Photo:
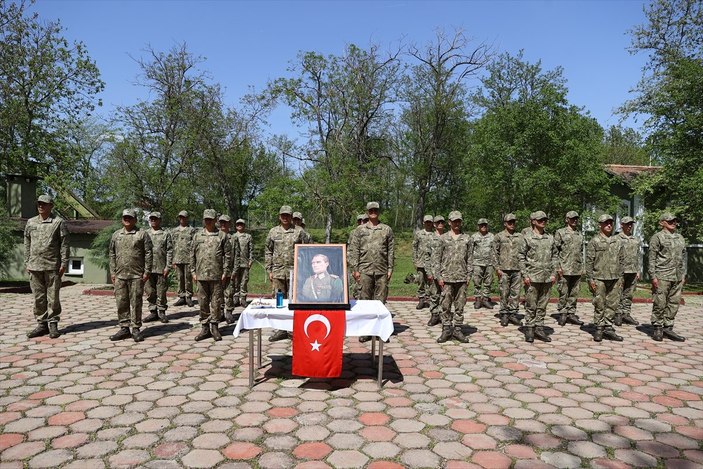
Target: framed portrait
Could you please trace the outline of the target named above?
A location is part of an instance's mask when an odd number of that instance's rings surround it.
[[[346,248],[346,244],[299,244],[295,246],[294,269],[292,277],[292,295],[290,309],[350,309],[348,293],[348,282]]]

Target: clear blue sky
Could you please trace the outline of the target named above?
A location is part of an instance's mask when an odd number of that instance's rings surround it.
[[[412,1],[404,0],[364,1],[105,1],[38,0],[34,7],[43,19],[61,19],[67,38],[82,40],[99,67],[106,85],[101,113],[108,116],[117,105],[133,105],[144,91],[132,84],[139,71],[132,57],[141,56],[146,45],[164,51],[184,41],[191,52],[208,59],[200,66],[225,88],[228,104],[235,104],[251,85],[261,90],[270,79],[285,75],[288,64],[302,50],[314,50],[324,54],[339,54],[349,42],[365,48],[371,42],[386,46],[396,45],[401,41],[423,44],[433,39],[436,28],[444,28],[448,33],[459,27],[477,42],[492,43],[496,51],[514,53],[523,48],[528,61],[541,60],[545,69],[563,66],[571,103],[584,107],[605,127],[619,122],[613,110],[630,97],[629,92],[639,80],[645,57],[630,55],[625,48],[631,43],[627,30],[644,21],[643,6],[648,3],[640,0],[562,1]],[[289,115],[283,108],[271,115],[271,133],[290,133]],[[638,127],[636,123],[628,120],[627,125]]]

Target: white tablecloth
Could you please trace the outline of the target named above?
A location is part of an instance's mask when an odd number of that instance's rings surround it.
[[[352,300],[352,309],[346,312],[346,327],[345,336],[378,336],[384,341],[389,339],[394,329],[391,313],[380,300]],[[255,329],[270,328],[292,331],[293,327],[293,311],[288,309],[286,301],[283,308],[267,307],[262,308],[251,304],[242,312],[233,333],[234,338],[238,337],[242,329],[251,330]]]

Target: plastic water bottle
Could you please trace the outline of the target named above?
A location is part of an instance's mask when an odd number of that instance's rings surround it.
[[[283,293],[280,288],[277,292],[276,295],[276,308],[282,308],[283,306]]]

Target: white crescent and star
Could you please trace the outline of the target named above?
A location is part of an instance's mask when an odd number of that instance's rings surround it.
[[[313,314],[306,319],[304,323],[304,331],[306,336],[309,337],[308,332],[308,326],[314,322],[321,322],[326,328],[326,333],[323,340],[329,336],[331,329],[331,325],[328,319],[324,316],[320,314]],[[321,344],[316,340],[310,344],[312,347],[312,351],[320,351]]]

